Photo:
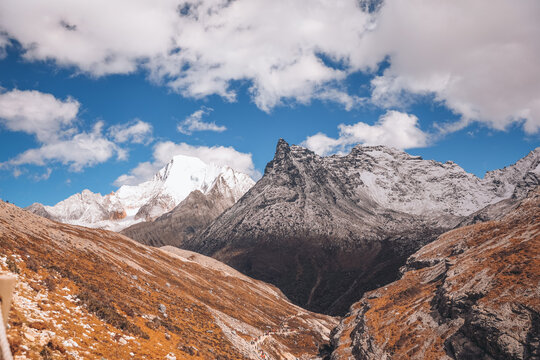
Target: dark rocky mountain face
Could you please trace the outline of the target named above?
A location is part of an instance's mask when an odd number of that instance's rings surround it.
[[[299,146],[289,146],[284,140],[279,141],[275,157],[267,166],[263,178],[239,201],[217,219],[201,234],[186,241],[182,247],[212,256],[251,276],[275,284],[294,302],[311,310],[333,314],[343,314],[352,303],[360,298],[364,292],[396,279],[398,271],[409,255],[456,225],[468,214],[512,195],[516,186],[516,178],[538,167],[538,150],[530,154],[528,160],[521,163],[517,172],[513,166],[481,179],[467,173],[453,162],[443,163],[424,160],[397,150],[384,147],[356,147],[346,156],[321,157]]]
[[[412,255],[402,269],[403,275],[399,280],[364,295],[362,299],[351,307],[350,311],[333,332],[333,351],[330,359],[456,359],[460,360],[477,359],[540,359],[540,298],[538,287],[540,274],[540,188],[537,188],[500,219],[459,228],[444,234]]]
[[[121,231],[121,233],[143,244],[159,247],[167,245],[182,247],[185,241],[194,237],[197,233],[205,228],[224,211],[232,206],[235,202],[235,197],[227,183],[219,176],[211,190],[205,194],[198,190],[191,192],[186,199],[185,199],[171,211],[164,214],[153,221],[138,223],[127,228]]]

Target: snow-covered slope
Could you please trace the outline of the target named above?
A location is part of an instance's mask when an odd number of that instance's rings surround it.
[[[315,156],[313,160],[320,163],[330,171],[339,175],[344,183],[351,185],[357,196],[361,194],[370,198],[376,203],[384,208],[416,215],[448,215],[466,216],[478,210],[512,196],[517,186],[522,185],[525,180],[534,176],[536,185],[540,176],[540,148],[536,149],[515,164],[502,169],[489,172],[481,179],[468,172],[453,162],[442,163],[432,160],[425,160],[418,156],[412,156],[403,151],[383,146],[356,146],[348,156],[335,156],[324,158]],[[291,149],[301,153],[303,149],[292,145]]]
[[[181,155],[177,155],[150,180],[135,186],[124,185],[115,192],[104,196],[85,190],[66,199],[53,206],[45,206],[36,203],[26,209],[39,215],[62,222],[96,228],[101,228],[117,231],[139,222],[153,219],[173,209],[192,192],[197,190],[204,194],[211,190],[214,186],[223,187],[236,201],[254,185],[254,181],[246,174],[240,173],[227,166],[222,167],[212,164],[207,164],[197,158]]]

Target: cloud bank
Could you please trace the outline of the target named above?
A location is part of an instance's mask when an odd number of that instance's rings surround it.
[[[77,117],[81,103],[69,97],[64,100],[58,99],[52,95],[33,90],[22,91],[15,89],[0,94],[0,125],[9,131],[23,132],[33,136],[40,147],[27,150],[11,159],[0,164],[4,168],[11,168],[23,165],[45,166],[51,163],[59,163],[69,166],[70,171],[80,171],[84,168],[105,162],[115,156],[120,160],[125,160],[128,152],[117,144],[126,142],[143,143],[151,136],[152,129],[151,125],[140,120],[110,127],[106,133],[104,129],[105,123],[101,121],[96,122],[90,131],[82,131],[78,128]],[[16,169],[12,172],[16,177],[21,174],[21,170]],[[51,175],[48,169],[48,175],[40,179],[46,179]]]
[[[357,96],[354,89],[349,89],[346,81],[352,73],[361,71],[372,75],[370,102],[382,107],[401,107],[418,98],[428,97],[447,107],[461,117],[460,124],[446,129],[458,129],[475,120],[500,131],[514,124],[522,124],[525,132],[534,133],[540,129],[540,73],[537,68],[540,55],[540,3],[536,0],[479,0],[472,2],[465,0],[446,1],[440,0],[386,0],[374,11],[368,13],[366,1],[348,0],[235,0],[164,0],[157,2],[149,0],[131,0],[79,2],[66,0],[3,0],[0,4],[0,47],[6,47],[11,38],[21,43],[26,59],[32,61],[49,60],[61,66],[74,66],[77,70],[93,76],[134,72],[138,69],[146,69],[151,80],[164,85],[186,97],[200,98],[215,94],[234,102],[239,83],[247,83],[252,100],[264,111],[291,102],[306,104],[315,99],[336,102],[349,109],[368,100]],[[384,60],[389,62],[382,73],[377,71]]]

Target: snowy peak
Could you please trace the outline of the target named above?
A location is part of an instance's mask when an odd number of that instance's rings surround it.
[[[217,182],[221,183],[219,188],[230,193],[235,202],[254,185],[254,181],[246,174],[240,173],[227,166],[218,166],[214,164],[207,164],[195,157],[178,155],[173,157],[169,163],[155,174],[152,179],[135,186],[125,185],[121,187],[115,192],[104,196],[86,189],[80,193],[75,194],[51,207],[34,204],[26,210],[63,222],[90,227],[101,228],[118,231],[126,227],[144,220],[151,220],[173,209],[193,191],[199,191],[206,193],[211,190]]]
[[[540,183],[540,148],[533,151],[515,164],[500,170],[490,172],[482,179],[467,172],[454,162],[450,161],[443,163],[411,155],[401,150],[384,146],[370,146],[356,145],[348,155],[336,155],[322,157],[309,150],[299,146],[290,145],[281,138],[277,144],[275,158],[267,164],[265,174],[279,175],[283,179],[287,178],[294,184],[307,183],[301,179],[310,178],[325,177],[329,174],[340,190],[352,195],[358,202],[368,199],[384,208],[416,215],[449,215],[464,216],[511,196],[516,191],[522,191],[521,198],[529,190]]]
[[[237,202],[195,237],[184,240],[183,247],[222,260],[248,275],[269,281],[276,285],[291,299],[306,308],[333,314],[343,314],[364,292],[396,279],[399,274],[399,268],[410,254],[457,224],[466,216],[512,195],[521,183],[525,192],[534,181],[529,176],[538,164],[538,150],[505,170],[480,179],[451,161],[443,163],[412,155],[400,150],[383,146],[355,146],[349,154],[322,157],[303,147],[289,144],[282,139],[277,143],[275,156],[267,165],[264,176]]]
[[[502,196],[507,197],[511,196],[515,198],[524,198],[532,188],[540,184],[540,147],[532,151],[526,156],[515,163],[502,169],[492,171],[487,173],[484,178],[485,182],[491,186],[493,190]]]

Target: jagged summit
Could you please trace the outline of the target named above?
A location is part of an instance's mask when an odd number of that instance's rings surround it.
[[[279,139],[274,158],[267,164],[263,178],[240,200],[216,219],[206,230],[186,243],[186,248],[213,256],[254,277],[274,283],[296,302],[311,309],[332,313],[344,313],[352,301],[358,299],[364,291],[395,278],[406,257],[423,245],[433,240],[441,233],[456,226],[467,215],[512,196],[522,183],[524,192],[538,182],[537,169],[538,151],[502,171],[493,173],[481,179],[452,162],[443,163],[410,155],[403,151],[383,146],[355,146],[349,154],[322,157],[309,150]]]
[[[26,209],[48,218],[63,222],[91,227],[104,228],[117,231],[140,221],[153,219],[173,209],[193,191],[209,192],[216,185],[223,191],[230,193],[236,202],[255,182],[247,175],[238,172],[227,166],[218,166],[214,164],[207,164],[198,158],[184,155],[178,155],[173,157],[169,163],[155,174],[152,179],[137,185],[123,185],[116,191],[104,196],[94,193],[87,189],[66,199],[53,206],[44,206],[40,204],[34,204]]]

